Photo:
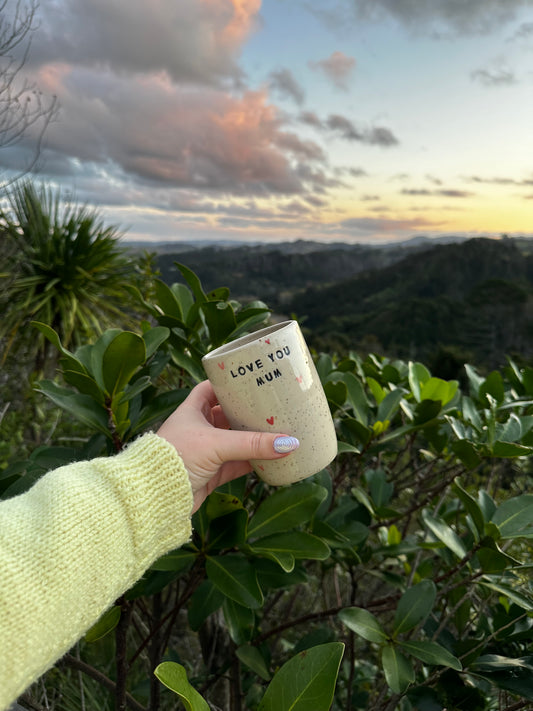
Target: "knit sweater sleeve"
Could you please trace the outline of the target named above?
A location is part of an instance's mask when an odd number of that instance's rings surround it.
[[[0,711],[4,710],[28,685],[42,674],[80,638],[115,600],[136,581],[157,558],[187,541],[192,533],[190,521],[193,499],[186,468],[172,445],[157,435],[145,434],[117,455],[61,467],[45,475],[26,493],[0,503]]]

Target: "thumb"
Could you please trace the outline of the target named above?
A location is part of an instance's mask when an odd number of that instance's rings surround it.
[[[262,432],[254,432],[230,430],[219,430],[221,435],[217,448],[218,455],[223,462],[232,461],[247,461],[251,459],[263,459],[268,460],[281,458],[298,448],[300,444],[297,438],[283,434],[274,434]]]

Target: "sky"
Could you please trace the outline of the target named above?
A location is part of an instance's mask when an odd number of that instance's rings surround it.
[[[25,77],[47,97],[57,96],[59,112],[47,129],[34,177],[96,207],[108,224],[117,225],[130,240],[169,241],[289,241],[305,239],[334,242],[384,243],[417,236],[464,235],[478,236],[533,235],[533,0],[41,0],[36,27],[24,68]],[[0,148],[0,169],[4,178],[26,166],[39,127],[35,126],[14,146]]]

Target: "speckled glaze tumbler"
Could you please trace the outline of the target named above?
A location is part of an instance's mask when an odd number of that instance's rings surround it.
[[[212,351],[203,358],[204,368],[232,429],[279,432],[299,438],[300,447],[282,460],[253,460],[252,466],[261,479],[272,485],[287,485],[313,475],[331,463],[337,453],[336,434],[325,393],[297,321],[286,321],[245,336]]]

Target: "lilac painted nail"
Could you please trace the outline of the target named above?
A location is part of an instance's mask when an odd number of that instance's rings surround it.
[[[274,441],[274,448],[276,452],[281,453],[285,453],[292,452],[300,446],[300,442],[297,438],[289,436],[279,436]]]

